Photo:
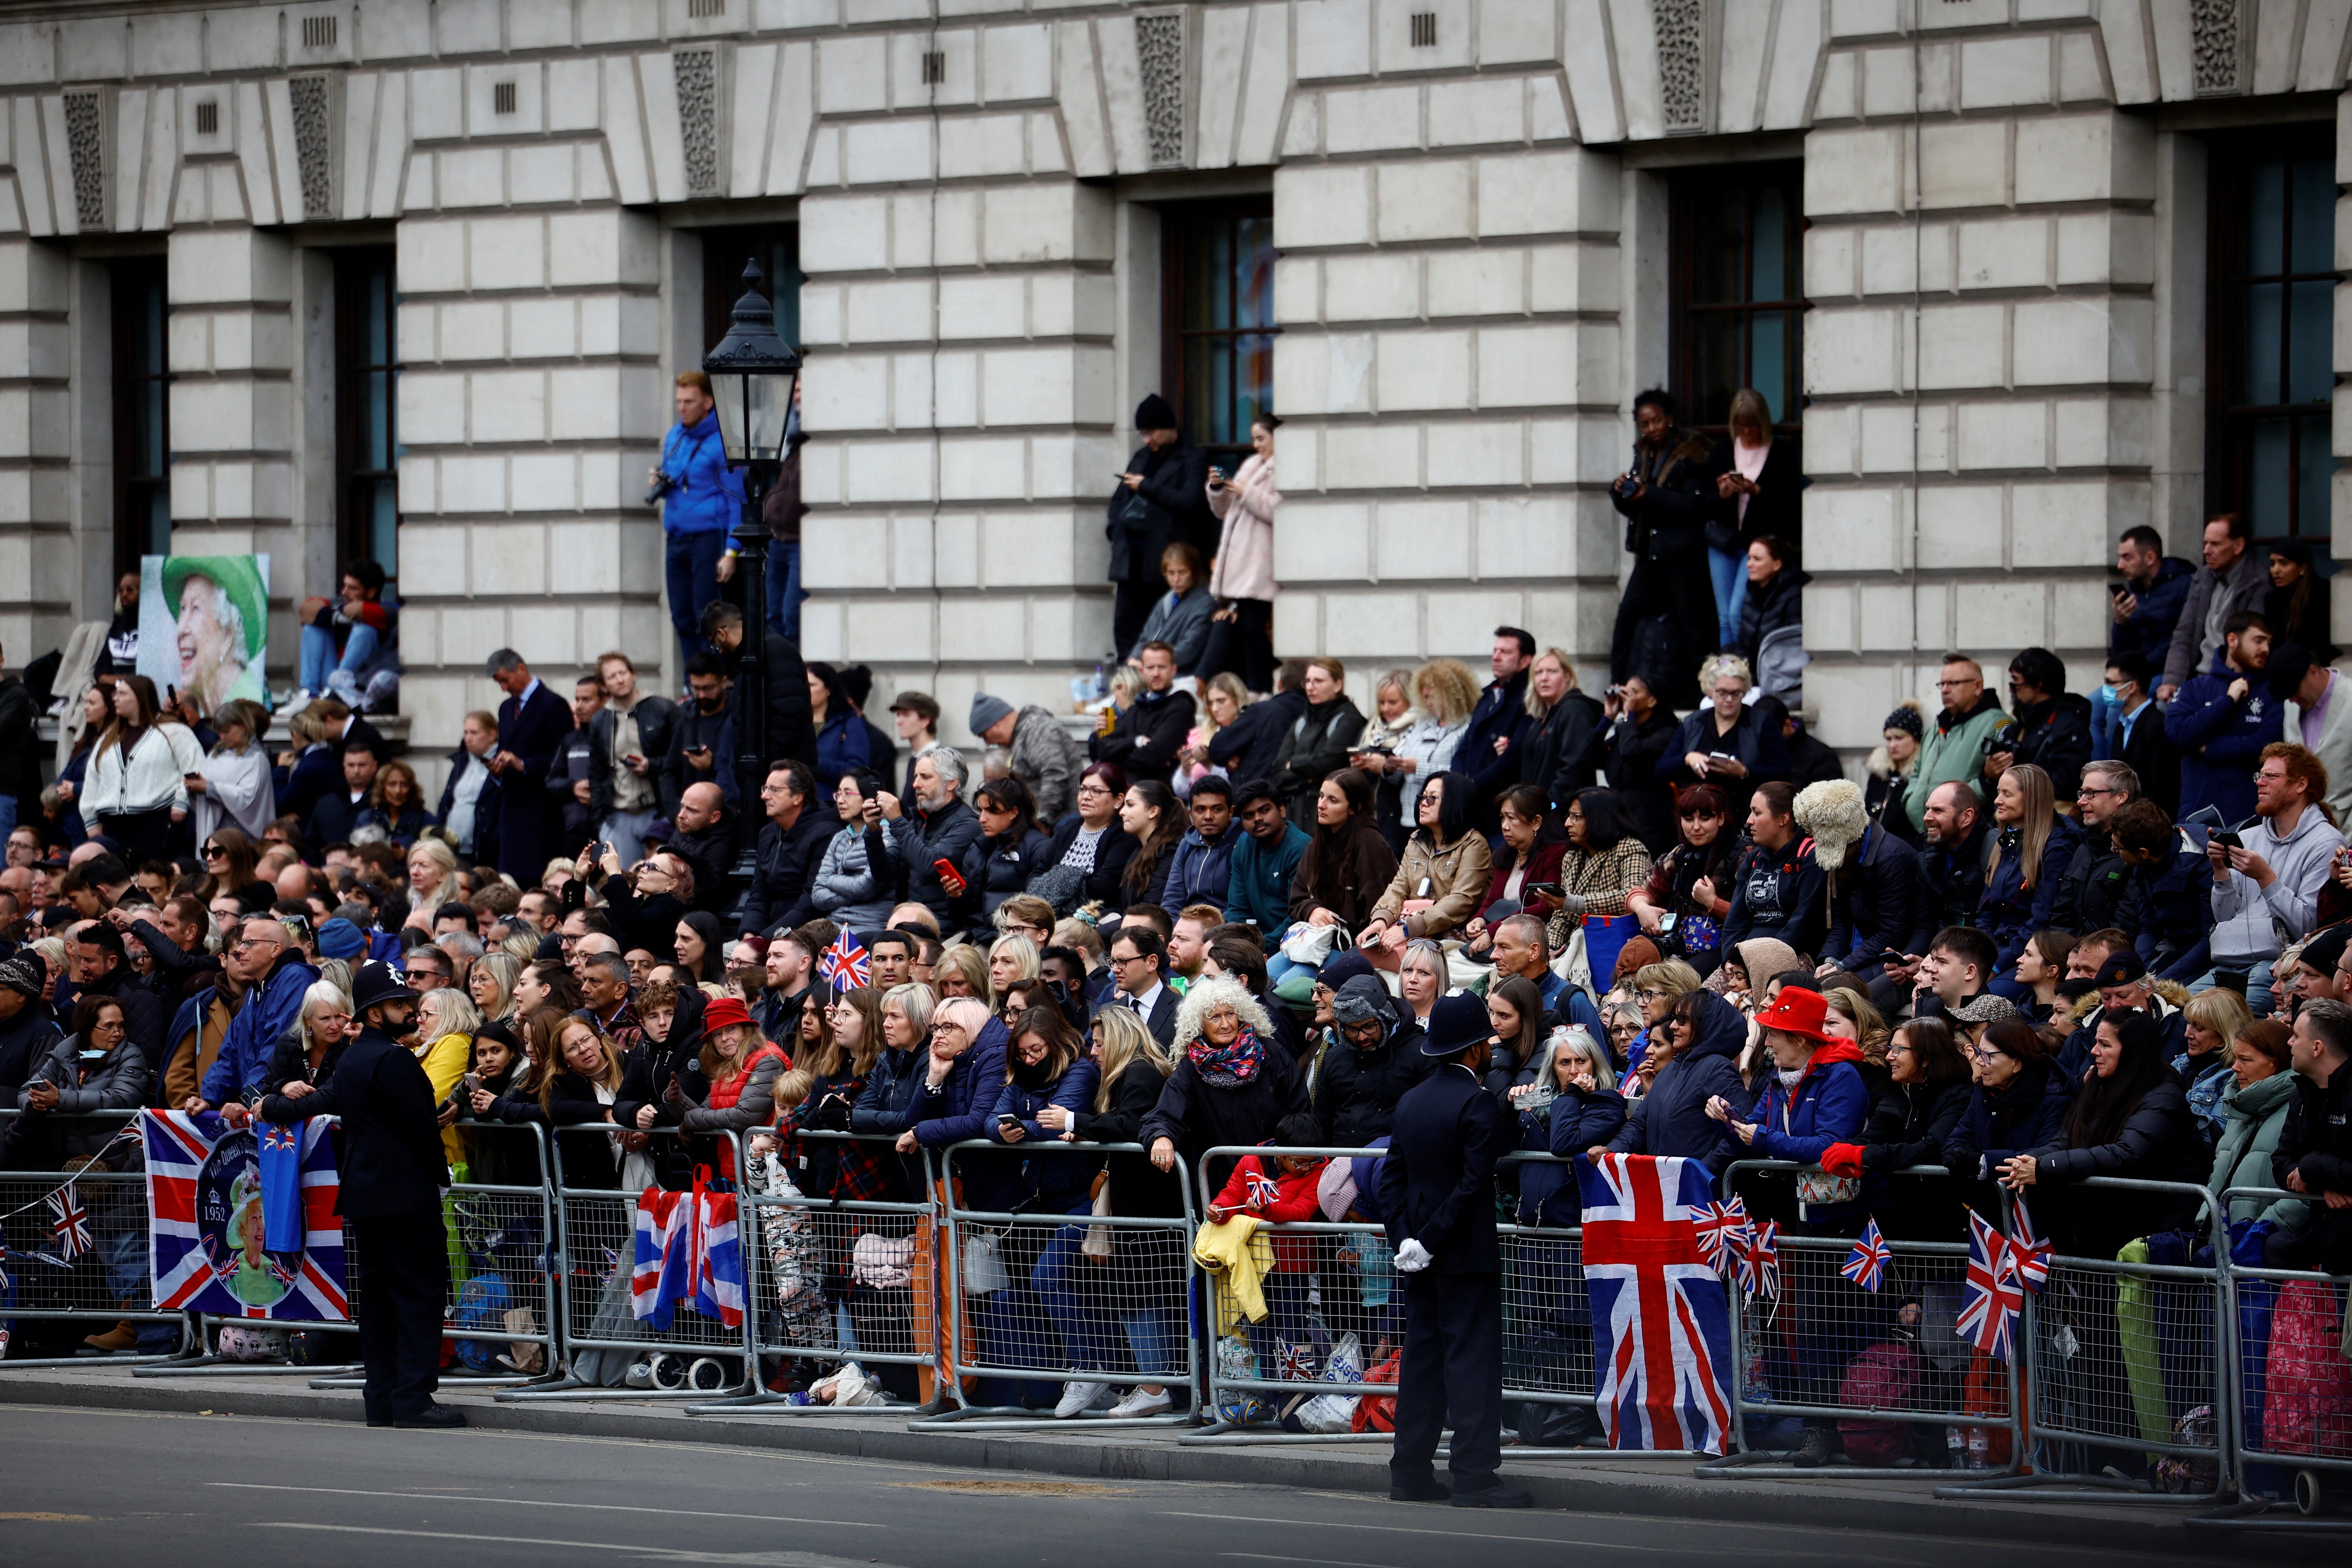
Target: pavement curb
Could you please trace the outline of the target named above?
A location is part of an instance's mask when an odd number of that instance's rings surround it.
[[[1161,1480],[1386,1494],[1386,1454],[1369,1450],[1362,1458],[1278,1447],[1190,1447],[1110,1433],[1030,1436],[1005,1433],[912,1432],[883,1419],[858,1426],[806,1417],[702,1417],[585,1404],[503,1405],[462,1394],[462,1384],[442,1392],[486,1430],[709,1445],[1101,1480]],[[1937,1500],[1926,1495],[1924,1481],[1841,1482],[1833,1471],[1819,1481],[1701,1480],[1688,1472],[1563,1470],[1564,1460],[1519,1461],[1506,1448],[1504,1470],[1543,1507],[1580,1512],[1960,1537],[1993,1544],[2059,1545],[2198,1557],[2238,1552],[2247,1544],[2242,1533],[2188,1530],[2185,1507]],[[261,1377],[223,1377],[205,1384],[0,1373],[0,1405],[349,1421],[362,1419],[357,1394],[281,1385]],[[2263,1540],[2266,1555],[2331,1560],[2341,1543],[2283,1535]]]

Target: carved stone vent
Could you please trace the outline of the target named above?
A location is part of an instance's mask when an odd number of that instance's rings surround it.
[[[1705,0],[1652,0],[1665,129],[1670,133],[1705,131],[1706,123],[1706,20]]]
[[[289,81],[304,214],[309,218],[330,218],[334,216],[331,92],[329,79],[320,76],[292,78]]]
[[[1185,16],[1180,13],[1158,13],[1135,18],[1149,157],[1153,167],[1182,166],[1185,161],[1184,111]]]
[[[2244,41],[2246,36],[2240,0],[2190,0],[2193,90],[2200,96],[2233,95],[2244,92]]]
[[[715,195],[719,188],[717,128],[715,51],[700,49],[677,52],[673,57],[675,79],[680,116],[688,184],[691,195]]]
[[[84,233],[108,228],[105,169],[105,110],[103,94],[95,90],[65,93],[63,103],[78,223]]]

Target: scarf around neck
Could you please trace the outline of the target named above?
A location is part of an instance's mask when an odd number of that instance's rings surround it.
[[[1233,1044],[1219,1048],[1204,1037],[1193,1038],[1186,1047],[1186,1058],[1203,1082],[1214,1088],[1237,1088],[1254,1081],[1264,1064],[1264,1047],[1252,1028],[1245,1024]]]

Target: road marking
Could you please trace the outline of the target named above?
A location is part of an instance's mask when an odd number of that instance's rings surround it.
[[[551,1541],[530,1538],[489,1537],[462,1532],[420,1531],[294,1521],[257,1521],[253,1528],[276,1528],[415,1539],[433,1539],[480,1544],[499,1544],[581,1550],[600,1550],[685,1562],[763,1565],[767,1568],[847,1568],[855,1560],[799,1552],[722,1552],[597,1541]]]
[[[351,1497],[490,1503],[504,1507],[528,1506],[676,1515],[677,1509],[587,1503],[432,1492],[384,1492],[254,1483],[212,1482],[211,1487]],[[692,1512],[700,1517],[768,1522],[789,1522],[829,1525],[838,1523],[846,1528],[890,1528],[887,1524],[867,1521],[844,1521],[793,1516],[776,1516],[714,1512],[696,1508]]]
[[[1262,1561],[1324,1564],[1333,1568],[1388,1568],[1388,1565],[1362,1563],[1347,1560],[1331,1560],[1243,1552],[1225,1552],[1217,1554],[1221,1557]]]
[[[1444,1536],[1454,1540],[1524,1542],[1562,1546],[1585,1546],[1614,1551],[1689,1554],[1703,1549],[1696,1546],[1662,1546],[1565,1537],[1536,1537],[1452,1530],[1442,1530],[1344,1521],[1247,1516],[1159,1510],[1162,1516],[1287,1525],[1315,1529],[1339,1528],[1384,1532]],[[1670,1524],[1717,1522],[1727,1526],[1738,1521],[1675,1521]],[[1881,1563],[1901,1563],[1907,1560],[1879,1558],[1873,1561]],[[1738,1524],[1738,1528],[1753,1529],[1753,1524]]]

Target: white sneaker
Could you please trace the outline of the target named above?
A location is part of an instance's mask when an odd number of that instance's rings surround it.
[[[1065,1384],[1063,1393],[1054,1411],[1056,1419],[1071,1418],[1081,1413],[1108,1389],[1108,1383],[1072,1380]]]
[[[1140,1387],[1132,1390],[1108,1413],[1111,1419],[1124,1419],[1149,1416],[1165,1413],[1172,1409],[1172,1401],[1165,1391],[1148,1393]]]

